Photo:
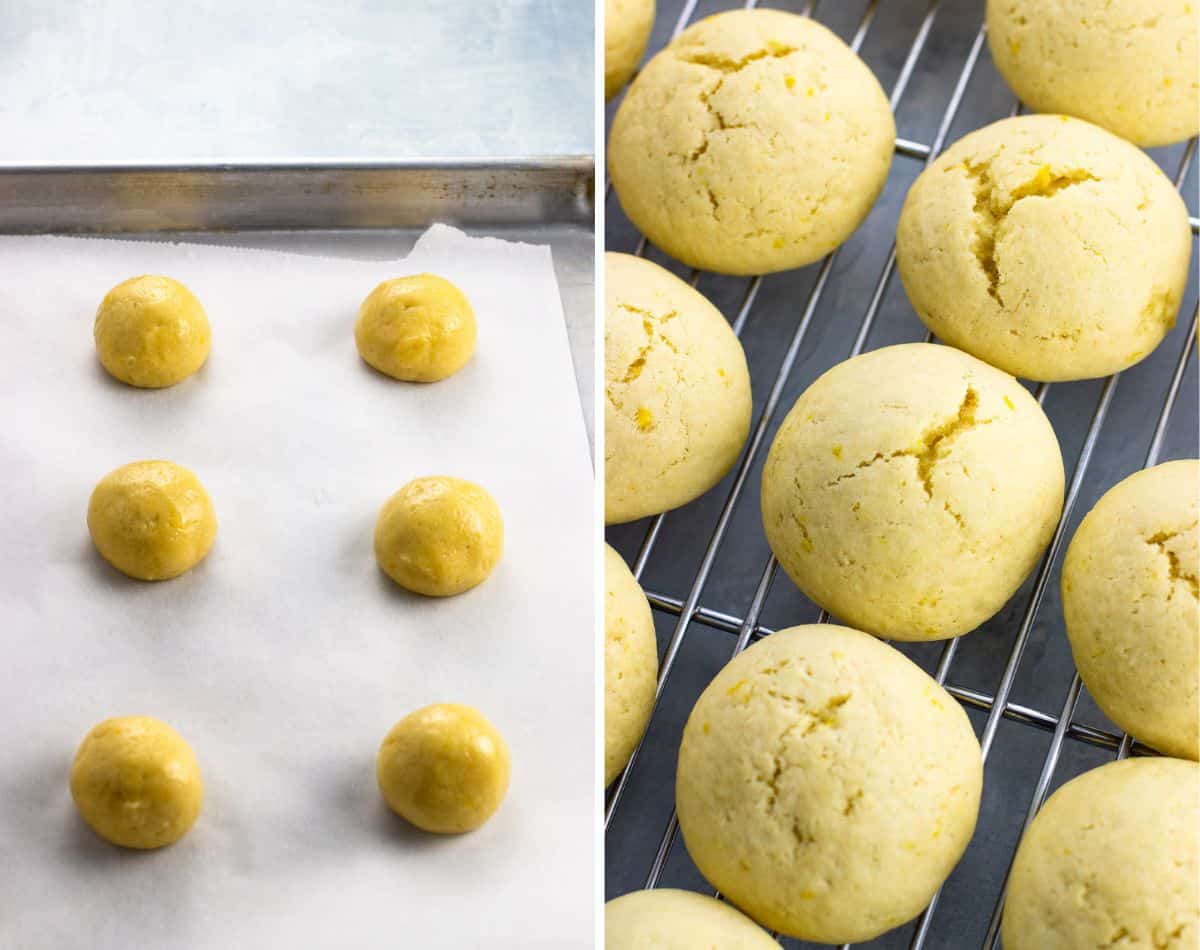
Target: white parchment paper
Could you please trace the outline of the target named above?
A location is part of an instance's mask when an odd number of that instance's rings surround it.
[[[426,234],[405,261],[365,263],[225,248],[64,238],[0,238],[0,717],[0,947],[15,949],[591,947],[593,886],[593,689],[591,473],[549,249],[468,237],[439,225]],[[160,852],[132,854],[102,842],[76,817],[67,788],[70,761],[85,732],[101,718],[149,714],[171,723],[193,746],[207,784],[203,813],[187,838]],[[386,811],[374,782],[374,754],[387,729],[410,710],[437,700],[479,706],[509,740],[514,765],[510,794],[494,819],[475,834],[453,838],[423,836]],[[371,534],[381,502],[410,478],[429,474],[455,474],[481,483],[497,498],[507,525],[505,556],[487,583],[458,598],[431,601],[400,591],[375,567]],[[88,537],[84,515],[92,486],[110,469],[140,458],[167,458],[195,469],[214,501],[220,532],[210,556],[188,575],[156,585],[128,580],[98,559]],[[210,360],[197,376],[170,390],[140,391],[110,381],[96,361],[91,334],[95,307],[111,285],[139,273],[166,273],[188,284],[206,306],[214,334]],[[391,382],[359,361],[351,333],[358,303],[382,279],[427,269],[463,287],[480,323],[476,356],[456,377],[428,386]]]

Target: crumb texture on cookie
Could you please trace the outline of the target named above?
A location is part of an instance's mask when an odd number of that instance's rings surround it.
[[[730,905],[706,895],[667,888],[630,892],[605,904],[605,950],[731,950],[777,950],[778,944],[755,923]]]
[[[605,766],[604,785],[609,785],[624,767],[647,727],[654,702],[658,667],[655,630],[650,606],[639,584],[619,554],[607,544],[605,550]]]

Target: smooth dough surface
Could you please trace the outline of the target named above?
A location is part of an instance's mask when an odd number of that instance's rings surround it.
[[[643,56],[654,22],[656,6],[655,0],[605,0],[605,100],[612,99],[629,80]]]
[[[166,723],[150,717],[134,716],[104,720],[89,731],[76,753],[70,775],[71,793],[80,815],[97,834],[113,844],[135,849],[156,849],[173,843],[187,833],[200,813],[204,789],[199,766],[188,743]]]
[[[1053,534],[1063,503],[1064,477],[1061,453],[1052,427],[1033,397],[1014,378],[950,347],[919,343],[882,348],[834,366],[801,395],[779,430],[762,472],[762,515],[768,542],[786,572],[808,597],[842,621],[880,636],[903,640],[943,639],[970,632],[1001,609],[1034,567]]]
[[[1196,763],[1166,758],[1135,758],[1106,764],[1069,781],[1050,797],[1020,842],[1011,871],[1001,930],[1003,950],[1074,950],[1097,947],[1157,948],[1161,950],[1192,950],[1200,944],[1200,871],[1197,860],[1197,843],[1200,839],[1200,768]]]
[[[697,22],[650,60],[631,85],[614,120],[607,149],[611,179],[624,212],[655,246],[692,267],[729,274],[756,274],[796,268],[819,259],[845,241],[866,216],[884,184],[893,155],[895,128],[888,100],[869,68],[834,34],[808,17],[766,9],[725,12]]]
[[[611,900],[605,906],[605,950],[778,950],[778,944],[755,923],[730,905],[708,896],[688,891],[662,888],[632,892]]]
[[[1189,270],[1191,234],[1185,205],[1173,185],[1145,153],[1095,125],[1062,116],[1027,115],[1002,120],[965,136],[922,172],[908,193],[897,228],[897,259],[903,286],[917,314],[940,339],[1017,376],[1042,381],[1062,381],[1110,375],[1147,357],[1173,326]]]
[[[748,435],[751,411],[750,378],[742,346],[722,314],[697,291],[658,265],[630,255],[609,253],[605,257],[606,276],[605,331],[605,517],[608,524],[630,521],[684,505],[710,489],[732,468]]]
[[[94,323],[94,337],[98,358],[109,374],[121,381],[139,388],[161,388],[174,385],[199,370],[209,355],[211,344],[211,328],[205,312],[198,299],[181,283],[165,276],[144,275],[126,280],[110,290],[99,306]]]
[[[95,547],[113,567],[136,579],[154,581],[173,578],[191,569],[207,555],[215,539],[217,528],[215,513],[209,496],[194,473],[185,467],[163,460],[148,460],[129,463],[109,473],[97,484],[90,498],[87,515],[88,528]]]
[[[1200,526],[1200,460],[1179,460],[1135,473],[1108,491],[1082,521],[1067,552],[1062,571],[1063,610],[1074,661],[1089,692],[1106,715],[1123,730],[1168,755],[1200,759],[1200,701],[1197,694],[1200,681]]]
[[[446,378],[461,369],[472,356],[476,340],[476,320],[469,301],[458,287],[441,277],[427,273],[384,281],[376,287],[361,305],[355,327],[356,344],[362,359],[375,369],[396,379],[412,382],[432,382]]]
[[[895,649],[861,631],[825,624],[796,627],[770,635],[732,660],[703,692],[687,721],[680,750],[676,791],[679,820],[691,858],[713,886],[767,928],[821,944],[865,941],[916,916],[954,867],[971,837],[977,819],[982,781],[980,748],[964,711],[935,681]]]
[[[1200,133],[1200,45],[1197,40],[1200,20],[1196,3],[1183,0],[1123,0],[1101,3],[1090,0],[988,0],[987,9],[987,34],[994,64],[1021,101],[1037,112],[1063,113],[1093,122],[1138,145],[1152,147],[1186,139]]]
[[[605,786],[609,785],[624,767],[646,728],[654,702],[658,667],[656,634],[650,606],[639,584],[619,554],[606,544],[605,552]]]
[[[509,748],[500,733],[477,709],[459,704],[434,704],[416,711],[398,722],[386,736],[378,752],[376,774],[380,791],[390,808],[417,828],[437,834],[459,834],[477,829],[496,812],[508,789],[511,767]]]
[[[462,593],[483,582],[499,562],[503,547],[503,522],[498,505],[489,493],[477,484],[455,477],[433,476],[412,480],[389,498],[382,508],[377,520],[374,541],[376,557],[381,569],[395,582],[406,589],[428,596],[450,596]]]

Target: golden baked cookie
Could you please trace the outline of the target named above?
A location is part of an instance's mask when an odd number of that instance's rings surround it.
[[[605,906],[605,950],[697,950],[702,947],[717,950],[778,950],[778,944],[756,924],[733,907],[709,896],[682,890],[661,888],[631,892],[607,902]]]
[[[1200,461],[1190,459],[1165,463],[1133,474],[1108,491],[1082,521],[1066,553],[1062,575],[1063,612],[1076,668],[1098,706],[1123,730],[1166,754],[1193,759],[1200,758],[1200,590]]]
[[[810,18],[780,11],[763,9],[725,12],[696,22],[651,60],[632,83],[613,122],[607,149],[612,184],[627,215],[655,246],[692,267],[730,274],[753,274],[786,270],[812,263],[843,243],[864,219],[885,182],[893,154],[895,127],[888,100],[871,71],[837,36]]]
[[[786,572],[808,597],[842,621],[880,636],[903,640],[941,639],[969,633],[999,610],[1033,569],[1053,534],[1063,504],[1064,476],[1061,454],[1053,429],[1036,401],[1014,378],[950,347],[919,343],[882,348],[833,366],[801,395],[782,425],[768,454],[762,477],[762,516],[768,543]]]
[[[624,767],[643,734],[649,721],[655,698],[658,667],[656,634],[650,606],[639,584],[619,554],[605,544],[605,786],[609,785]]]
[[[726,320],[701,294],[658,265],[627,254],[605,254],[605,519],[608,524],[631,521],[687,504],[714,486],[733,467],[749,431],[751,408],[750,379],[742,347]]]
[[[476,339],[476,321],[470,303],[458,287],[441,277],[429,273],[387,280],[378,285],[361,304],[355,327],[355,339],[361,358],[379,372],[400,380],[414,382],[432,382],[446,378],[461,369],[472,356]]]
[[[899,220],[896,249],[900,277],[912,306],[931,331],[944,341],[1017,376],[1042,381],[1074,380],[1112,374],[1145,358],[1173,326],[1186,282],[1191,250],[1191,234],[1185,205],[1170,181],[1142,151],[1098,127],[1066,116],[1026,115],[999,121],[963,137],[921,173],[909,192]]]
[[[766,928],[808,941],[834,943],[866,941],[917,916],[956,864],[974,833],[983,781],[980,748],[964,711],[932,678],[892,647],[860,631],[826,624],[801,626],[772,634],[733,659],[705,689],[688,719],[680,748],[676,792],[679,821],[689,853],[710,884]]]
[[[656,5],[654,0],[605,0],[605,100],[612,99],[629,80],[635,71],[644,53],[654,22]]]
[[[145,275],[126,280],[110,290],[99,306],[94,323],[94,339],[99,360],[111,376],[127,384],[142,388],[160,388],[174,385],[199,370],[210,354],[211,330],[205,311],[198,300],[184,284],[164,276]]]

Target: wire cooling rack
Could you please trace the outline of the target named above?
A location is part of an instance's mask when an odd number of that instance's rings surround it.
[[[753,641],[783,627],[829,619],[779,574],[762,532],[757,492],[765,448],[797,396],[829,366],[867,349],[928,338],[895,279],[895,226],[904,194],[923,166],[965,133],[1020,109],[989,61],[981,0],[830,0],[769,4],[820,19],[860,53],[888,90],[900,133],[887,186],[866,222],[844,247],[808,268],[765,277],[733,278],[689,271],[649,246],[626,219],[612,193],[606,194],[606,247],[647,256],[690,281],[727,314],[747,353],[755,396],[751,435],[733,471],[722,483],[693,504],[646,521],[609,528],[608,540],[627,558],[652,604],[661,649],[658,700],[647,734],[605,799],[607,897],[645,887],[672,886],[712,893],[681,844],[674,807],[674,769],[683,725],[697,697],[721,666]],[[1009,866],[1020,835],[1050,792],[1064,781],[1115,757],[1152,753],[1115,729],[1092,703],[1074,670],[1062,624],[1057,582],[1060,559],[1079,521],[1105,490],[1140,467],[1197,454],[1196,274],[1193,266],[1176,328],[1150,357],[1121,374],[1101,380],[1030,387],[1058,433],[1069,478],[1062,518],[1037,569],[999,615],[964,638],[928,644],[894,644],[932,674],[965,706],[979,737],[985,764],[984,796],[975,837],[956,870],[917,920],[863,946],[929,948],[995,947]],[[660,0],[650,54],[702,16],[737,6],[719,0]],[[1198,232],[1194,141],[1150,152],[1188,200],[1193,236]],[[786,948],[811,946],[785,939]]]

